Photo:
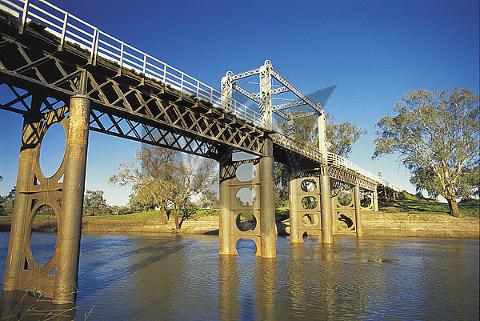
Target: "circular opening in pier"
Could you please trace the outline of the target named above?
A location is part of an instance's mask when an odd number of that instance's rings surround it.
[[[236,219],[236,224],[239,230],[242,231],[254,231],[257,225],[257,220],[255,216],[252,212],[245,212],[239,214]]]
[[[239,204],[246,207],[249,206],[253,206],[254,202],[255,204],[256,196],[255,191],[251,188],[241,188],[237,191],[236,195],[236,199]]]
[[[353,200],[352,195],[353,194],[349,191],[340,191],[337,196],[338,203],[342,206],[347,206],[351,205]]]
[[[41,141],[40,150],[40,168],[43,174],[47,178],[53,177],[58,170],[62,163],[64,156],[65,150],[66,134],[63,126],[59,123],[54,123],[49,127],[47,131],[44,135]]]
[[[311,196],[307,196],[303,198],[301,202],[304,209],[314,209],[317,207],[318,203],[317,199],[315,197]]]
[[[250,239],[242,239],[244,238],[237,240],[236,247],[237,253],[240,255],[255,255],[257,251],[257,247],[255,241],[254,241]]]
[[[303,216],[303,224],[307,226],[311,226],[314,225],[315,221],[313,215],[311,214],[306,214],[304,215]]]
[[[338,222],[339,220],[338,228],[341,230],[354,230],[355,226],[354,227],[354,222],[350,217],[343,213],[338,213]]]
[[[361,207],[366,208],[367,208],[371,207],[372,203],[372,196],[370,194],[364,193],[360,201]]]
[[[242,164],[237,168],[236,172],[236,176],[239,181],[244,182],[252,181],[256,174],[256,167],[251,163],[247,163],[249,164]]]
[[[35,210],[34,217],[31,228],[30,245],[33,257],[38,265],[42,266],[47,264],[53,256],[55,251],[57,238],[57,232],[58,230],[56,214],[52,207],[44,205]]]
[[[316,190],[317,188],[317,183],[312,179],[305,179],[307,180],[303,180],[301,184],[301,189],[305,192],[312,192]]]

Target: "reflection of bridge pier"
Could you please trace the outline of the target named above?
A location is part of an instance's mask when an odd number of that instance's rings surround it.
[[[230,256],[219,256],[219,312],[221,320],[236,320],[240,316],[238,293],[238,283],[239,279],[236,262],[236,257]]]
[[[257,260],[256,265],[256,286],[257,288],[256,292],[257,318],[260,320],[276,320],[275,314],[276,308],[276,302],[275,298],[276,290],[276,261],[272,260]]]
[[[307,147],[278,132],[274,122],[280,118],[291,123],[294,118],[317,116],[321,135],[324,131],[325,120],[323,107],[307,97],[290,83],[267,61],[261,67],[239,74],[228,73],[222,80],[222,92],[129,45],[43,0],[23,0],[23,6],[12,0],[3,0],[0,5],[0,40],[1,44],[0,67],[0,109],[23,115],[24,121],[15,206],[4,283],[4,290],[36,290],[60,303],[74,300],[76,288],[88,134],[90,130],[121,138],[214,159],[220,162],[221,243],[220,254],[236,254],[235,244],[239,238],[250,238],[256,242],[258,255],[269,259],[276,256],[276,244],[273,161],[281,162],[291,169],[316,169],[315,180],[318,189],[311,196],[316,196],[316,208],[309,208],[314,228],[307,231],[318,234],[325,243],[331,243],[335,224],[331,223],[330,189],[337,181],[367,189],[382,183],[382,191],[390,192],[389,186],[346,160],[326,151],[324,136],[320,136],[320,150]],[[56,248],[50,261],[40,266],[33,257],[30,243],[31,226],[36,212],[43,206],[49,206],[56,216],[58,230]],[[42,139],[50,126],[60,123],[66,131],[65,156],[56,173],[50,177],[45,177],[39,164],[39,155]],[[237,168],[249,164],[256,168],[256,176],[241,182],[236,175]],[[256,75],[260,77],[260,89],[254,93],[242,87],[240,81]],[[299,210],[303,199],[296,201],[297,212],[292,212],[293,221],[297,222],[294,241],[302,239],[298,232],[305,213]],[[243,188],[255,193],[251,205],[237,200],[237,192]],[[247,161],[233,161],[232,151],[242,151],[253,155],[254,159]],[[234,92],[250,99],[258,110],[247,107],[235,100]],[[288,95],[295,100],[274,105],[274,96]],[[304,107],[312,112],[290,113]]]

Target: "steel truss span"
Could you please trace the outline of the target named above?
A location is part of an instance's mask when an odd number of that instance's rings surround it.
[[[1,0],[0,5],[3,20],[1,45],[0,76],[1,82],[25,88],[29,91],[40,90],[57,99],[66,99],[78,90],[79,73],[87,72],[87,94],[93,101],[91,129],[113,135],[175,149],[207,157],[217,158],[222,145],[260,155],[264,137],[269,134],[262,127],[262,116],[257,112],[230,98],[227,104],[219,91],[170,65],[106,33],[73,15],[43,0]],[[277,133],[274,143],[276,160],[303,167],[319,166],[321,157],[318,151],[312,150]],[[398,188],[336,155],[328,153],[329,165],[352,172],[367,185],[375,184],[398,190]],[[271,95],[288,92],[294,93],[300,100],[293,105],[303,103],[310,106],[318,113],[323,113],[323,108],[308,98],[290,83],[267,61],[272,77],[282,83],[283,87],[271,89]],[[262,67],[236,75],[230,73],[234,85],[235,80],[262,73]],[[260,94],[252,94],[249,98],[259,102]],[[273,112],[280,114],[282,108],[271,107]],[[4,109],[15,110],[6,103]],[[106,121],[110,125],[102,126],[102,121]]]
[[[360,211],[364,200],[364,209],[378,210],[378,198],[385,199],[394,194],[395,187],[343,158],[326,151],[324,107],[309,99],[275,70],[269,61],[259,68],[235,75],[230,72],[223,78],[221,92],[156,58],[121,41],[44,0],[0,0],[0,109],[22,115],[24,119],[15,204],[4,283],[4,290],[28,290],[39,291],[53,298],[57,304],[75,301],[89,131],[93,131],[217,160],[220,165],[220,254],[234,254],[238,239],[247,237],[257,242],[257,255],[273,259],[276,255],[276,242],[274,160],[288,166],[291,179],[290,217],[292,221],[292,242],[299,241],[304,232],[318,236],[321,243],[332,243],[339,214],[349,211],[351,232],[360,237],[362,228]],[[55,254],[45,266],[39,266],[31,254],[30,233],[34,217],[41,206],[50,206],[56,214],[58,228]],[[319,149],[308,147],[274,130],[274,114],[291,122],[292,116],[284,110],[305,105],[314,110],[300,117],[318,116]],[[39,153],[43,137],[50,126],[58,122],[65,128],[66,146],[64,158],[56,173],[50,178],[45,177],[39,167]],[[257,75],[260,79],[260,91],[254,94],[236,84],[237,80]],[[332,202],[343,189],[353,191],[352,201],[346,208]],[[241,189],[253,191],[258,196],[249,207],[238,200],[237,194]],[[246,210],[252,212],[258,224],[253,230],[245,231],[241,219]],[[250,165],[256,173],[249,182],[238,179],[237,168]],[[272,105],[272,95],[293,94],[299,99],[291,103]],[[258,105],[258,111],[245,106],[233,99],[234,89]],[[256,156],[254,160],[234,161],[233,151],[243,151]],[[306,216],[310,219],[308,228],[302,220]],[[272,88],[273,81],[279,82],[282,87]]]

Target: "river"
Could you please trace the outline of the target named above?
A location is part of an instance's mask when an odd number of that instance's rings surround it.
[[[238,245],[240,255],[236,257],[218,257],[218,236],[178,236],[95,234],[84,234],[82,238],[79,275],[79,287],[75,319],[80,320],[357,320],[397,320],[406,319],[439,320],[479,320],[479,240],[397,238],[368,238],[338,237],[332,246],[321,246],[314,240],[307,240],[305,244],[291,247],[287,238],[279,237],[277,243],[277,257],[274,261],[254,257],[255,245],[247,241]],[[55,241],[51,234],[36,234],[34,250],[39,257],[45,254]],[[3,277],[8,243],[8,233],[0,233],[0,272]],[[1,320],[12,314],[22,315],[26,309],[7,305],[4,294]],[[52,311],[47,315],[36,314],[32,319],[52,318]],[[40,303],[31,298],[30,310]]]

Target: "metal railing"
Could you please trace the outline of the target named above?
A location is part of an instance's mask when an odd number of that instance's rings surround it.
[[[99,56],[117,64],[121,70],[129,70],[146,78],[161,82],[200,100],[204,100],[210,103],[215,107],[225,110],[244,120],[262,128],[261,117],[259,113],[232,99],[223,104],[221,92],[172,66],[102,31],[96,27],[44,0],[0,0],[0,9],[15,16],[20,20],[22,32],[28,22],[35,22],[45,25],[46,30],[60,39],[60,45],[61,49],[66,42],[70,42],[90,52],[90,62],[95,64]],[[391,184],[354,164],[348,160],[330,152],[327,156],[328,161],[337,166],[343,166],[392,189],[399,190],[399,188]],[[302,145],[302,149],[307,156],[320,159],[320,152]],[[285,136],[287,140],[294,141]],[[228,105],[228,110],[224,107]]]
[[[396,191],[401,191],[400,187],[393,185],[376,175],[358,166],[349,160],[334,153],[328,152],[327,157],[327,161],[332,164],[338,166],[342,166],[347,168],[384,186],[388,187]]]
[[[161,82],[200,100],[204,100],[210,103],[215,107],[223,109],[221,93],[216,89],[204,83],[172,66],[102,31],[96,27],[44,0],[0,0],[0,8],[18,17],[21,22],[22,30],[29,21],[37,22],[46,26],[46,30],[59,38],[61,48],[67,42],[73,43],[90,52],[90,61],[95,64],[99,56],[118,64],[120,69],[132,71],[146,78]],[[229,108],[227,111],[246,121],[262,127],[260,114],[233,99],[227,104]]]

